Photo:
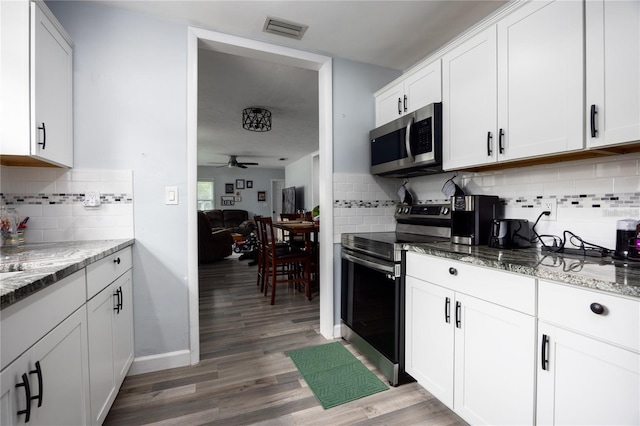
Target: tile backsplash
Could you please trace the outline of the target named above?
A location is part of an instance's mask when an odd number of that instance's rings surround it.
[[[563,230],[569,230],[586,241],[613,249],[615,245],[615,229],[617,220],[625,218],[640,219],[640,153],[600,158],[483,172],[459,172],[454,181],[468,194],[499,195],[503,208],[502,216],[506,218],[520,218],[534,222],[542,211],[540,203],[543,198],[554,198],[557,203],[557,221],[540,221],[535,229],[540,233],[562,236]],[[393,207],[400,197],[395,193],[404,180],[375,177],[368,174],[334,174],[334,243],[338,243],[342,232],[366,232],[394,230]],[[452,172],[409,179],[407,186],[419,202],[448,202],[441,190],[445,181],[456,174]]]
[[[28,243],[130,238],[134,238],[133,199],[133,174],[131,170],[90,170],[26,167],[13,167],[1,166],[0,171],[0,204],[17,210],[21,216],[30,216],[24,240]],[[101,205],[97,207],[86,207],[82,204],[86,192],[96,192],[100,194]]]

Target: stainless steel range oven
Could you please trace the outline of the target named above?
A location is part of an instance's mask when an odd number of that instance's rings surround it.
[[[395,232],[356,233],[342,234],[341,320],[342,337],[353,345],[375,365],[379,368],[392,385],[398,385],[405,376],[404,369],[404,253],[403,246],[408,243],[449,242],[451,230],[450,203],[443,204],[401,205],[397,207],[395,215],[397,223]]]

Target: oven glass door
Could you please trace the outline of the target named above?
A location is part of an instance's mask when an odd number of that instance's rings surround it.
[[[342,297],[341,316],[344,323],[391,361],[395,363],[399,363],[401,301],[401,280],[389,271],[389,265],[383,271],[379,265],[359,261],[350,256],[345,257],[343,249],[342,268]]]

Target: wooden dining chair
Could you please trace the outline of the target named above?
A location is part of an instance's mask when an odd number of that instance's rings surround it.
[[[293,284],[300,289],[303,285],[305,289],[309,288],[310,282],[310,253],[292,246],[285,248],[278,248],[276,242],[274,229],[271,217],[261,217],[261,223],[264,227],[263,234],[265,241],[265,257],[266,263],[264,293],[265,297],[271,287],[271,306],[275,303],[276,288],[278,284]]]
[[[264,219],[267,218],[271,221],[270,217],[255,215],[254,220],[256,224],[256,229],[258,241],[257,258],[258,265],[257,284],[260,288],[260,292],[264,292],[265,286],[265,278],[269,272],[267,262],[266,254],[269,250],[268,244],[270,244],[269,239],[266,234]],[[290,247],[288,243],[279,241],[275,241],[275,249],[282,252],[290,251]],[[283,274],[286,270],[286,266],[283,264],[277,272]]]
[[[254,215],[254,219],[256,226],[256,230],[258,241],[257,260],[258,264],[257,285],[260,286],[260,292],[264,291],[265,278],[266,264],[265,252],[266,248],[265,247],[266,241],[263,235],[262,217],[258,215]]]

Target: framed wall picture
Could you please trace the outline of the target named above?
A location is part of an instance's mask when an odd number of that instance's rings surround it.
[[[234,188],[233,183],[226,183],[225,186],[225,193],[228,194],[233,194],[234,190]]]
[[[235,196],[235,202],[240,202],[242,201],[242,197],[240,196]]]
[[[244,189],[245,187],[245,180],[243,179],[236,179],[236,189]]]
[[[260,202],[266,201],[266,191],[258,191],[257,194],[257,200]]]
[[[235,197],[233,196],[221,196],[221,205],[224,206],[233,206],[235,203]]]
[[[246,183],[246,188],[253,188],[253,181],[251,180],[247,180]]]

